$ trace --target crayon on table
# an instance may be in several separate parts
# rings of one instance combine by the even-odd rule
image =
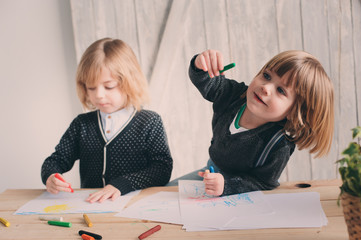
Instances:
[[[160,225],[156,225],[156,226],[150,229],[139,236],[138,237],[139,240],[141,240],[147,237],[160,230],[161,228],[161,226]]]
[[[94,237],[91,236],[86,234],[82,234],[81,236],[83,240],[95,240]]]
[[[56,178],[64,182],[67,182],[59,175],[61,174],[56,173],[55,176]],[[69,187],[72,193],[75,191],[71,188],[70,184]]]
[[[88,227],[92,227],[93,225],[88,216],[86,215],[88,214],[83,214],[83,217],[85,221],[88,226]]]
[[[229,64],[225,66],[224,66],[223,70],[218,71],[221,73],[223,73],[225,71],[226,71],[234,67],[235,67],[235,63],[230,63],[232,64]]]
[[[63,217],[47,216],[39,216],[39,219],[45,221],[63,221]]]
[[[95,239],[100,240],[102,239],[102,236],[94,233],[81,230],[78,232],[81,237],[84,233],[85,234],[91,236]]]
[[[0,218],[0,222],[6,226],[7,227],[11,226],[10,225],[10,222],[3,218]]]
[[[48,221],[48,224],[51,225],[66,227],[70,227],[73,225],[69,222],[53,221]]]

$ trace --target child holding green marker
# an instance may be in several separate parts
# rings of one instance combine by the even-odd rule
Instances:
[[[332,142],[334,119],[333,86],[322,66],[317,59],[310,54],[303,51],[285,51],[275,56],[261,69],[248,86],[243,82],[238,82],[225,77],[223,70],[223,57],[221,53],[215,50],[207,50],[192,58],[189,69],[189,75],[191,80],[205,99],[213,103],[213,112],[212,127],[213,135],[209,149],[210,160],[205,168],[199,170],[172,181],[169,185],[176,185],[179,179],[203,179],[206,193],[210,195],[227,195],[251,191],[272,189],[280,185],[278,180],[296,146],[300,149],[307,148],[318,157],[328,154]],[[208,170],[214,168],[214,174]]]

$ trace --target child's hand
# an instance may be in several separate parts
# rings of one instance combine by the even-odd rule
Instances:
[[[208,71],[210,77],[213,78],[214,76],[218,76],[220,75],[219,71],[224,69],[223,68],[223,56],[219,51],[210,49],[203,52],[196,57],[195,61],[195,65],[198,69],[202,69],[204,71]]]
[[[55,174],[53,174],[49,176],[46,182],[46,187],[48,192],[54,194],[56,194],[60,192],[61,191],[68,192],[72,192],[71,185],[70,183],[66,182],[62,176],[62,175],[59,174],[60,176],[64,181],[61,180],[55,177]]]
[[[209,170],[204,171],[206,172],[198,172],[198,175],[204,178],[203,181],[205,185],[205,190],[206,194],[215,196],[219,196],[223,193],[224,189],[224,178],[222,174],[218,173],[210,173]]]
[[[106,185],[104,188],[97,192],[90,194],[88,198],[85,200],[91,203],[99,201],[101,203],[107,199],[111,198],[113,201],[121,195],[120,191],[118,189],[111,185]]]

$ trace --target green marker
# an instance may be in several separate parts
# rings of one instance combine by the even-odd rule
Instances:
[[[225,68],[219,72],[222,73],[223,73],[223,72],[228,70],[234,67],[235,67],[235,63],[230,63],[232,64],[229,64],[223,67]]]
[[[70,227],[73,225],[69,222],[53,221],[48,221],[48,224],[51,225],[66,227]]]

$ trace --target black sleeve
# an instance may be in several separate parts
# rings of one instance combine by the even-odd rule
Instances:
[[[78,118],[73,120],[73,121],[62,137],[59,143],[55,148],[55,152],[50,155],[43,163],[41,169],[41,175],[42,181],[45,185],[49,176],[54,173],[63,173],[69,171],[73,166],[76,160],[79,159],[78,134]]]

